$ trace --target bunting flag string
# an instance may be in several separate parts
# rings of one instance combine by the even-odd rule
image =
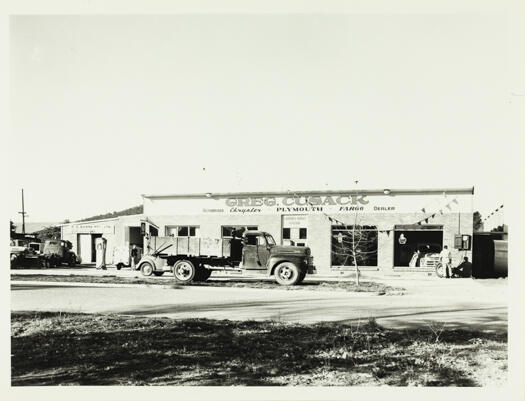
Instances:
[[[337,219],[327,214],[327,213],[323,211],[321,212],[331,223],[335,223],[342,226],[348,226],[348,224]],[[425,218],[421,220],[416,222],[417,225],[421,226],[423,221],[428,224],[429,220],[435,218],[438,212],[436,211]],[[455,198],[444,206],[450,210],[452,210],[451,203],[459,204],[457,198]],[[393,230],[391,229],[387,230],[377,230],[381,233],[386,233],[388,237]],[[309,206],[314,207],[314,206],[308,198],[306,198],[306,202]],[[426,213],[428,207],[426,206],[421,209],[422,213]],[[444,215],[443,209],[439,210],[440,215]],[[293,192],[293,196],[299,198],[300,196]],[[446,199],[447,197],[445,191],[443,194]],[[502,205],[498,208],[500,209],[504,206]],[[292,191],[288,191],[289,193]]]
[[[497,213],[500,210],[504,207],[504,204],[501,205],[493,211],[486,217],[483,220],[482,218],[482,222],[486,221],[487,220]]]

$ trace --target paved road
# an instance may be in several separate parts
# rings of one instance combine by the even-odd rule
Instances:
[[[382,296],[334,291],[288,290],[276,290],[220,287],[184,287],[173,289],[166,289],[147,287],[125,288],[83,287],[66,287],[49,283],[37,286],[25,283],[12,285],[11,306],[12,311],[36,310],[45,311],[66,311],[96,313],[120,313],[129,315],[180,318],[193,318],[274,320],[296,322],[319,322],[324,321],[353,322],[375,317],[379,323],[389,327],[405,328],[419,326],[437,326],[446,322],[446,327],[483,329],[488,331],[507,330],[507,280],[414,280],[394,283],[408,288],[407,294],[402,296]]]

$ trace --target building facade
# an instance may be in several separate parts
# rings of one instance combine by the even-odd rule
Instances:
[[[218,193],[175,195],[143,195],[144,205],[144,214],[160,236],[203,237],[225,238],[232,235],[232,231],[241,228],[264,230],[271,233],[278,244],[287,245],[307,246],[311,248],[318,274],[335,274],[353,269],[354,255],[362,270],[382,272],[403,271],[433,271],[414,254],[439,253],[445,244],[451,250],[453,266],[459,264],[465,256],[472,258],[473,211],[472,204],[474,188],[463,188],[405,190],[401,189],[338,191],[283,192],[251,193]],[[457,244],[460,238],[465,241],[462,246]]]
[[[66,223],[61,225],[61,238],[72,243],[74,252],[81,257],[82,263],[88,264],[96,262],[95,239],[102,237],[107,240],[106,255],[106,263],[115,265],[118,261],[127,259],[127,255],[130,248],[134,245],[143,249],[143,237],[141,231],[141,223],[147,221],[144,215],[140,214],[138,215],[121,216],[113,218],[81,222]],[[153,234],[157,234],[153,225],[151,227]]]

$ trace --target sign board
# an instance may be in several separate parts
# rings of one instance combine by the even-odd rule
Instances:
[[[344,194],[314,195],[298,195],[227,197],[205,197],[201,198],[187,197],[144,198],[144,213],[151,216],[168,215],[198,215],[202,214],[217,215],[223,214],[238,215],[271,214],[337,214],[374,213],[418,213],[429,216],[432,214],[439,215],[462,212],[472,213],[472,194],[448,195],[415,193],[406,195],[378,195],[374,194],[352,195]]]
[[[283,216],[283,227],[288,228],[303,228],[308,226],[308,216],[306,215],[287,215]]]
[[[67,226],[63,226],[63,234],[87,233],[110,234],[114,233],[114,224],[105,223],[99,224],[95,223],[91,224],[87,223],[75,224]]]

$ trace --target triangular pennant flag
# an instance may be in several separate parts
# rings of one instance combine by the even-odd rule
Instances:
[[[458,201],[455,197],[453,200],[454,203],[458,204]]]
[[[500,207],[501,208],[505,207],[504,206],[503,203]]]
[[[428,223],[428,218],[425,218],[425,223]]]
[[[386,231],[388,238],[390,234],[390,230],[387,230],[388,231]]]
[[[435,212],[434,215],[433,213],[431,217],[434,218],[435,218],[435,214],[436,216]]]
[[[420,225],[421,225],[421,221],[418,221],[417,224]]]
[[[439,211],[441,215],[443,214],[443,210],[441,208]]]
[[[421,209],[424,214],[426,212],[425,208],[423,208]]]

